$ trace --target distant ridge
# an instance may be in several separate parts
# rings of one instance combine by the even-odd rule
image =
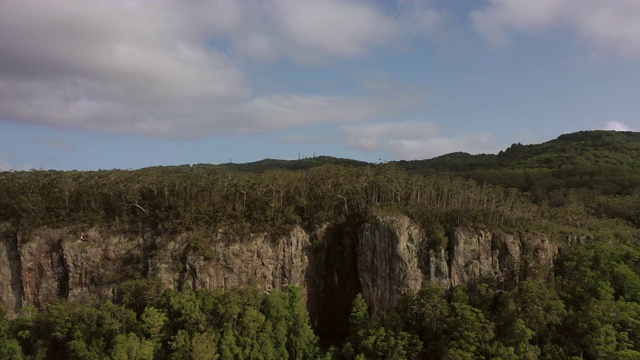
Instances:
[[[555,139],[538,144],[524,145],[517,142],[497,154],[483,154],[473,155],[463,152],[455,152],[428,159],[408,161],[404,160],[388,162],[408,171],[420,173],[465,173],[471,171],[495,169],[559,169],[577,166],[618,166],[640,168],[640,132],[627,132],[595,130],[564,134]],[[355,167],[377,165],[372,163],[350,159],[327,156],[315,156],[296,160],[263,159],[259,161],[246,163],[231,163],[216,165],[216,167],[237,171],[262,172],[269,170],[306,170],[317,166],[330,165],[350,166]]]
[[[561,135],[557,138],[540,144],[525,145],[515,143],[505,150],[496,154],[485,154],[473,155],[462,152],[451,153],[430,159],[409,161],[397,161],[399,165],[408,170],[417,170],[421,168],[450,172],[468,171],[482,169],[525,168],[559,168],[577,165],[600,165],[604,164],[615,165],[625,164],[631,166],[640,166],[640,132],[598,131],[583,131]]]
[[[624,194],[629,190],[640,186],[640,132],[599,131],[582,131],[562,135],[555,139],[540,144],[524,145],[517,143],[495,155],[491,154],[472,155],[460,152],[443,155],[432,159],[395,162],[399,167],[407,171],[427,175],[446,174],[472,178],[477,181],[517,188],[527,191],[537,189],[548,190],[562,188],[588,188],[609,194]]]
[[[483,154],[473,155],[462,152],[456,152],[429,159],[408,161],[404,160],[381,163],[370,163],[356,160],[326,156],[317,156],[295,160],[266,159],[248,163],[202,164],[171,166],[155,166],[132,171],[140,174],[157,175],[182,173],[187,174],[205,174],[226,171],[261,173],[274,170],[291,171],[303,171],[317,167],[330,165],[355,168],[364,167],[378,168],[392,166],[412,174],[463,177],[477,182],[498,185],[508,188],[514,188],[527,192],[546,191],[562,189],[592,189],[598,194],[619,195],[629,195],[640,187],[640,132],[627,132],[597,130],[571,133],[562,135],[555,139],[538,144],[524,145],[517,142],[497,154]],[[108,171],[123,172],[128,170],[115,170]]]
[[[255,172],[263,172],[269,170],[307,170],[314,167],[331,164],[331,165],[335,165],[357,167],[370,165],[369,163],[356,160],[326,156],[316,156],[297,160],[289,160],[267,159],[254,162],[237,164],[232,163],[219,165],[224,168],[240,171]]]

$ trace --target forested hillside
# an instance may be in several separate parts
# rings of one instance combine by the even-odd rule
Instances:
[[[464,153],[454,153],[427,160],[398,162],[400,167],[414,173],[429,174],[454,174],[482,182],[486,182],[533,192],[542,199],[545,191],[572,188],[582,188],[593,189],[602,194],[615,195],[630,195],[640,184],[640,175],[637,170],[640,165],[640,133],[632,132],[600,131],[586,131],[563,135],[553,140],[540,144],[529,145],[515,144],[496,155],[471,155]]]
[[[406,215],[423,230],[427,251],[452,249],[456,229],[489,229],[514,235],[541,233],[559,249],[551,266],[537,264],[535,251],[525,252],[514,270],[514,279],[487,277],[450,287],[428,282],[419,291],[403,294],[392,308],[372,312],[362,296],[356,296],[345,331],[318,341],[304,307],[300,289],[290,287],[267,294],[255,287],[244,289],[163,289],[144,269],[133,267],[121,276],[103,280],[115,290],[111,300],[60,301],[24,309],[14,320],[0,315],[0,358],[227,359],[538,359],[640,359],[640,133],[595,131],[569,134],[539,145],[514,145],[496,155],[451,154],[428,160],[369,164],[351,160],[322,157],[292,161],[266,160],[252,164],[190,165],[133,170],[0,172],[0,235],[15,242],[13,253],[19,254],[28,236],[42,228],[64,228],[69,237],[95,229],[126,238],[188,234],[189,248],[210,260],[213,235],[223,230],[234,242],[244,242],[264,232],[274,241],[298,227],[312,235],[332,225],[358,234],[361,224],[381,215]],[[304,251],[311,257],[319,243]]]

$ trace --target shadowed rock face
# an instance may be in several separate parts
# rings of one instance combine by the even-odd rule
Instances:
[[[14,314],[22,308],[24,296],[21,278],[21,257],[19,252],[17,236],[9,235],[6,236],[0,235],[0,305],[10,314]]]
[[[106,235],[95,229],[79,234],[63,229],[42,228],[28,233],[0,234],[0,303],[12,317],[24,306],[45,304],[59,298],[76,299],[108,299],[113,297],[115,286],[120,282],[136,277],[158,278],[168,288],[232,288],[256,284],[267,291],[292,285],[303,287],[312,322],[319,333],[344,335],[352,302],[358,292],[362,292],[372,311],[376,312],[394,305],[400,295],[410,290],[418,290],[426,281],[434,281],[446,286],[454,286],[485,277],[493,277],[500,281],[516,281],[524,270],[544,277],[551,267],[558,248],[542,234],[528,233],[521,237],[499,231],[470,228],[457,228],[450,232],[447,247],[431,246],[422,229],[407,217],[398,215],[375,218],[363,223],[327,225],[310,235],[298,226],[280,239],[273,239],[266,234],[252,234],[240,240],[222,230],[206,238],[201,235],[160,236],[150,232],[141,237],[133,238],[122,235]]]
[[[359,277],[357,252],[358,238],[357,227],[349,224],[343,224],[335,226],[327,226],[315,234],[314,248],[312,254],[311,267],[307,277],[307,290],[308,297],[307,304],[312,322],[317,334],[324,339],[339,338],[347,335],[348,327],[348,320],[353,301],[358,293],[362,292],[361,283]]]

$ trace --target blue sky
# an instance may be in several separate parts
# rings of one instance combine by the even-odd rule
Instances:
[[[514,143],[541,143],[568,132],[599,129],[640,130],[640,2],[633,0],[440,0],[436,1],[288,0],[56,0],[7,0],[0,2],[0,170],[49,169],[88,170],[202,163],[250,162],[266,158],[292,159],[320,154],[374,162],[391,160],[429,158],[451,152],[494,153]]]

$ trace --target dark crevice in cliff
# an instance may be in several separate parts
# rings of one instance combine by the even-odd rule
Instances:
[[[435,261],[436,253],[440,248],[431,249],[427,241],[422,241],[417,244],[418,252],[418,268],[422,274],[426,279],[431,279],[431,273],[432,261]],[[433,275],[440,275],[435,270]],[[437,268],[437,264],[433,264],[434,269]]]
[[[357,266],[357,224],[346,223],[328,228],[321,242],[317,243],[313,251],[315,255],[310,257],[310,270],[308,274],[308,301],[311,319],[316,333],[324,344],[329,344],[340,341],[348,334],[349,328],[348,320],[353,301],[358,293],[363,291],[358,277]]]
[[[142,253],[141,255],[143,263],[142,272],[143,278],[149,278],[152,274],[151,264],[152,264],[157,250],[158,250],[157,240],[157,236],[148,232],[143,236]]]
[[[51,252],[52,260],[53,270],[56,276],[58,283],[58,298],[68,299],[70,289],[69,282],[69,273],[66,265],[63,246],[62,245],[62,240],[56,240],[52,246],[52,254]]]
[[[181,292],[187,288],[195,289],[195,270],[190,265],[190,254],[191,250],[187,247],[182,253],[180,257],[180,272],[178,278],[178,282],[177,287]]]
[[[24,288],[21,273],[22,275],[22,263],[18,245],[19,239],[16,234],[12,234],[7,240],[6,243],[8,260],[11,273],[11,289],[15,299],[14,311],[17,314],[23,306],[24,292]]]

